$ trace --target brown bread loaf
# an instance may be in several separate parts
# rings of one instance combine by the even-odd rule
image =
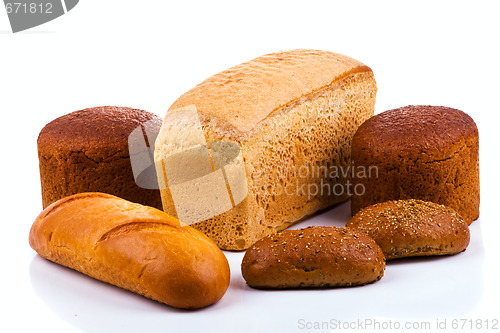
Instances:
[[[104,106],[86,109],[70,113],[54,120],[45,126],[41,131],[38,138],[38,151],[43,207],[47,207],[51,203],[69,195],[85,192],[105,192],[135,202],[161,209],[161,197],[158,189],[148,189],[139,187],[135,181],[131,165],[128,142],[128,138],[134,129],[143,126],[145,132],[157,132],[161,126],[161,118],[149,112],[125,107]],[[150,176],[155,177],[154,171]]]
[[[76,270],[97,279],[175,307],[190,309],[203,307],[217,302],[224,294],[228,287],[230,278],[229,265],[224,255],[212,241],[199,231],[184,225],[176,219],[157,209],[130,202],[108,194],[100,193],[81,193],[61,199],[47,207],[36,219],[30,231],[29,241],[32,248],[44,258]]]
[[[439,203],[454,209],[461,215],[468,224],[479,217],[480,190],[479,185],[479,152],[478,129],[472,118],[462,111],[448,107],[417,105],[386,111],[371,118],[361,125],[354,136],[352,144],[352,158],[357,170],[361,167],[368,168],[374,166],[378,169],[376,173],[372,171],[369,177],[359,172],[354,173],[353,184],[358,187],[358,194],[354,193],[351,202],[352,216],[363,208],[379,202],[403,199],[417,199]]]
[[[309,287],[340,287],[362,285],[379,280],[383,275],[385,267],[385,261],[382,251],[373,239],[360,232],[344,228],[328,227],[310,227],[305,229],[295,230],[285,230],[273,235],[268,236],[258,241],[247,250],[243,259],[241,266],[243,277],[250,286],[257,288],[275,288],[279,289]]]
[[[470,236],[468,225],[456,211],[439,204],[410,199],[406,200],[390,201],[373,205],[363,209],[350,219],[346,227],[356,231],[363,232],[375,240],[384,253],[386,260],[405,257],[440,255],[451,255],[464,251],[469,244]]]

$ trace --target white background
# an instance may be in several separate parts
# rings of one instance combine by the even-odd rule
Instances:
[[[0,7],[0,46],[1,178],[1,300],[0,332],[141,331],[177,332],[212,331],[247,332],[306,331],[300,328],[317,322],[351,321],[369,319],[419,325],[423,320],[436,326],[436,320],[445,320],[450,330],[455,319],[481,319],[484,331],[486,320],[500,319],[498,277],[499,229],[497,184],[499,89],[499,7],[495,1],[420,1],[412,3],[405,1],[247,1],[166,1],[82,0],[73,10],[58,19],[22,33],[12,34],[5,12]],[[265,53],[291,48],[316,48],[342,53],[362,61],[373,69],[378,85],[376,112],[410,104],[433,104],[459,108],[472,116],[478,125],[480,134],[481,192],[481,218],[471,225],[472,239],[468,251],[453,257],[402,260],[388,264],[382,280],[369,286],[341,289],[284,291],[256,291],[246,286],[239,267],[243,253],[226,253],[232,268],[232,282],[224,298],[214,306],[194,312],[177,310],[94,280],[41,259],[28,245],[29,227],[41,209],[41,201],[36,144],[37,135],[44,125],[58,116],[87,107],[106,105],[131,106],[164,115],[169,105],[182,93],[212,74]],[[306,221],[295,227],[317,224],[342,226],[349,217],[349,202]]]

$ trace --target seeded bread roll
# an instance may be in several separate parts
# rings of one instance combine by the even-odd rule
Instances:
[[[43,207],[45,208],[53,202],[70,195],[85,192],[102,192],[112,194],[130,201],[161,209],[161,197],[156,185],[155,189],[142,188],[136,184],[133,173],[131,164],[128,139],[133,130],[138,128],[147,132],[158,132],[161,125],[161,118],[149,112],[125,107],[103,106],[76,111],[60,117],[47,124],[41,131],[38,138],[38,151]],[[152,182],[156,183],[156,179],[153,166],[151,164],[152,171],[149,176]],[[147,172],[140,175],[147,177]]]
[[[175,307],[190,309],[205,307],[216,302],[223,296],[229,285],[230,274],[227,259],[217,246],[203,234],[161,211],[154,208],[130,202],[114,196],[102,193],[80,193],[60,200],[50,205],[37,217],[30,230],[29,243],[36,252],[44,258],[76,270],[97,279]]]
[[[353,186],[359,189],[358,193],[354,192],[351,202],[351,211],[353,215],[363,208],[379,202],[404,199],[418,199],[442,204],[457,211],[468,224],[479,217],[480,190],[479,183],[479,150],[478,129],[472,118],[462,111],[448,107],[419,105],[404,107],[384,112],[371,118],[361,125],[354,136],[352,144],[352,159],[357,168],[376,168],[369,177],[359,172],[353,174]]]
[[[310,287],[342,287],[368,284],[379,280],[383,275],[385,267],[385,261],[382,251],[375,241],[361,232],[343,228],[329,227],[311,227],[300,230],[286,230],[266,237],[258,241],[247,250],[243,259],[241,267],[243,276],[250,287],[261,288],[273,288],[280,289]]]
[[[435,203],[411,199],[380,203],[364,208],[348,221],[346,227],[352,230],[365,233],[376,241],[384,253],[386,260],[398,258],[417,256],[452,255],[464,251],[468,246],[470,239],[470,232],[467,224],[455,210]]]
[[[350,163],[351,139],[359,125],[373,114],[377,88],[373,73],[369,67],[349,57],[331,52],[314,50],[290,50],[265,55],[212,76],[178,98],[169,109],[156,142],[155,159],[160,184],[166,184],[161,191],[164,210],[205,233],[223,249],[240,250],[247,248],[260,238],[286,228],[308,215],[347,199],[349,195],[345,187],[347,180],[345,176],[331,177],[329,167],[345,168]],[[241,148],[241,159],[234,169],[226,169],[219,188],[205,181],[222,170],[215,159],[213,142],[223,142]],[[193,161],[189,167],[168,167],[167,161],[173,151],[182,151],[193,142],[190,157]],[[202,132],[188,131],[185,119],[171,117],[175,112],[189,108],[196,110],[193,123],[199,121]],[[208,170],[198,172],[204,177],[195,185],[182,191],[180,181],[172,181],[178,174],[186,173],[185,180],[193,184],[193,169],[205,163]],[[235,191],[230,178],[244,178],[244,183]],[[227,207],[210,216],[207,211],[223,205],[222,200]],[[195,207],[215,196],[214,205]],[[211,154],[201,148],[205,139],[211,150]],[[236,200],[235,192],[243,192],[243,201]],[[192,200],[194,194],[207,193],[196,200]],[[210,156],[211,162],[203,162],[205,156]]]

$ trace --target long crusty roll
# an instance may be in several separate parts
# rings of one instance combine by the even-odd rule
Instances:
[[[202,233],[188,226],[183,225],[180,221],[157,209],[133,203],[111,195],[100,193],[81,193],[64,198],[48,206],[36,219],[31,229],[29,239],[31,247],[43,257],[59,264],[69,267],[92,277],[175,307],[188,309],[199,308],[215,303],[223,296],[229,285],[230,275],[228,262],[224,255],[216,245]]]

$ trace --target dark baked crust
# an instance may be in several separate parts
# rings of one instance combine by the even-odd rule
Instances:
[[[412,199],[406,200],[390,201],[373,205],[363,209],[350,219],[345,227],[365,233],[376,241],[384,253],[386,260],[405,257],[440,255],[451,255],[464,251],[468,246],[470,239],[470,232],[467,224],[455,210],[435,203]]]
[[[353,184],[363,184],[365,192],[361,195],[354,194],[351,203],[351,211],[353,215],[363,208],[379,202],[412,198],[435,202],[455,209],[469,224],[479,216],[479,147],[477,127],[472,118],[460,110],[439,106],[409,106],[384,112],[371,118],[360,126],[353,138],[352,147],[352,161],[358,167],[377,166],[378,177],[352,177]]]
[[[125,107],[103,106],[76,111],[58,118],[46,125],[39,134],[38,141],[38,151],[42,189],[42,199],[44,208],[54,201],[73,194],[84,192],[102,192],[112,194],[128,200],[161,209],[161,198],[158,190],[144,189],[136,185],[133,174],[129,156],[128,137],[133,130],[142,124],[159,129],[162,121],[160,117],[145,111]]]
[[[47,124],[41,131],[38,138],[39,151],[44,155],[53,155],[55,151],[84,151],[88,157],[97,160],[109,158],[111,154],[117,157],[128,156],[128,137],[133,130],[142,124],[150,120],[156,120],[161,128],[162,119],[158,116],[152,113],[142,110],[125,107],[107,106],[90,108],[73,112],[60,117]]]
[[[385,267],[385,260],[381,250],[374,240],[359,232],[343,228],[329,227],[310,227],[302,230],[285,230],[261,239],[248,249],[243,259],[241,266],[243,277],[250,286],[257,288],[274,288],[279,289],[309,287],[337,287],[362,285],[379,280],[383,275]]]

